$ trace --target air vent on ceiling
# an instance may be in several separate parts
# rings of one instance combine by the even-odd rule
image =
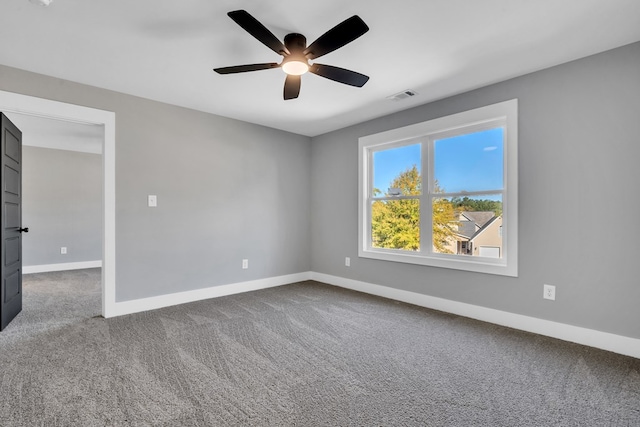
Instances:
[[[417,95],[416,91],[410,90],[407,90],[403,91],[387,97],[387,99],[389,99],[395,101],[399,101]]]

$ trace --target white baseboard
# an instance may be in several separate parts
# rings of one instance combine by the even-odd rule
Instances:
[[[640,358],[640,339],[632,338],[599,331],[536,318],[439,298],[350,279],[319,273],[311,272],[311,280],[387,298],[483,321],[576,343],[601,349],[637,358]]]
[[[365,293],[479,320],[512,328],[555,338],[617,353],[640,359],[640,339],[632,338],[532,317],[435,297],[374,284],[315,272],[303,272],[294,274],[218,286],[140,299],[114,303],[106,317],[112,317],[146,311],[186,303],[285,285],[307,280],[312,280]]]
[[[97,260],[95,261],[76,262],[68,263],[48,264],[44,265],[24,266],[22,268],[22,274],[32,274],[45,272],[49,272],[62,271],[83,269],[94,268],[102,268],[102,260]]]
[[[274,287],[309,280],[311,276],[310,272],[299,273],[257,280],[217,286],[146,298],[119,302],[115,302],[106,317],[112,317],[140,312],[176,305],[208,299]]]

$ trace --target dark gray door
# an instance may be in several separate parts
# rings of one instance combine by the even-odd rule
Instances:
[[[22,309],[22,244],[21,233],[29,230],[21,226],[21,162],[22,148],[21,141],[22,135],[19,129],[9,121],[5,115],[1,113],[1,162],[0,185],[2,217],[0,228],[1,256],[0,265],[1,272],[0,277],[0,330],[4,329]]]

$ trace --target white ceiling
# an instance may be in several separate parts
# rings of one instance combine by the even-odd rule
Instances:
[[[368,0],[180,0],[56,0],[48,7],[37,6],[26,0],[0,0],[0,60],[1,64],[306,135],[313,136],[336,129],[640,40],[640,0],[415,0],[374,1]],[[278,61],[282,58],[249,35],[225,14],[236,9],[246,9],[282,40],[288,32],[304,33],[309,43],[341,21],[356,13],[369,25],[370,31],[350,44],[317,60],[321,63],[343,67],[371,76],[364,88],[353,88],[310,74],[304,75],[299,99],[288,101],[281,99],[285,75],[278,69],[232,75],[218,75],[211,70],[216,67]],[[403,101],[392,101],[384,98],[410,88],[420,95]]]

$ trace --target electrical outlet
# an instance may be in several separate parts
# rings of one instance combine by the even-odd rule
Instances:
[[[67,254],[67,247],[61,247],[60,249],[60,253],[63,254]]]
[[[345,257],[345,266],[350,267],[350,257]]]
[[[248,263],[248,259],[243,259],[242,262],[242,269],[248,269],[249,267]]]
[[[555,300],[555,297],[556,289],[554,285],[543,284],[543,297],[544,299]]]

